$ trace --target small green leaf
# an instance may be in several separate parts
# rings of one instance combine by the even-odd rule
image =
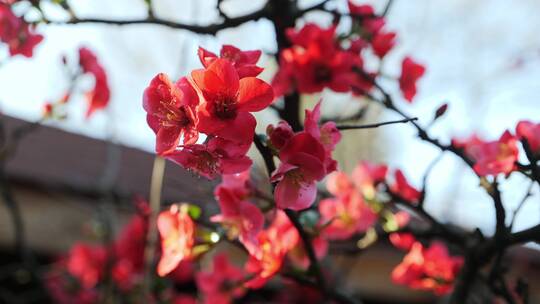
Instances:
[[[195,205],[189,204],[188,207],[188,213],[192,219],[196,220],[199,218],[200,218],[202,211],[200,207]]]

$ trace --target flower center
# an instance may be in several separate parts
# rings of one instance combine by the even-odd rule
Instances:
[[[225,97],[218,97],[216,101],[214,102],[213,107],[213,112],[215,116],[221,119],[226,120],[230,120],[236,118],[237,114],[237,103],[235,99],[227,96]]]
[[[325,65],[317,65],[315,68],[314,74],[314,78],[316,83],[326,83],[331,81],[332,77],[332,71]]]

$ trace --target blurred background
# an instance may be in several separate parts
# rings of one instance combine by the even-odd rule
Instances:
[[[37,30],[47,38],[37,48],[32,59],[18,57],[3,61],[0,70],[0,112],[18,119],[35,121],[40,118],[44,101],[58,99],[68,87],[60,59],[63,54],[76,61],[78,46],[85,45],[94,50],[108,73],[112,96],[109,107],[86,120],[84,114],[86,105],[82,97],[70,101],[67,120],[49,124],[25,138],[17,156],[8,166],[8,171],[16,183],[30,246],[45,256],[53,256],[68,249],[75,240],[89,238],[94,225],[105,212],[95,205],[101,191],[111,188],[115,199],[128,201],[133,194],[147,195],[151,170],[155,136],[147,125],[142,107],[142,92],[154,75],[162,71],[175,79],[200,66],[196,52],[199,45],[217,53],[222,44],[232,44],[242,49],[262,49],[265,54],[259,65],[267,68],[261,77],[269,81],[276,69],[273,27],[269,21],[262,20],[220,32],[216,37],[195,34],[153,25],[120,26],[93,24],[65,25],[40,25]],[[399,104],[409,115],[419,117],[420,123],[428,124],[439,104],[449,103],[449,111],[429,131],[446,143],[453,137],[465,137],[474,132],[493,140],[507,129],[512,130],[521,119],[540,120],[540,17],[540,1],[468,0],[395,0],[389,12],[387,29],[398,32],[398,42],[384,62],[383,73],[391,78],[399,77],[401,58],[409,54],[428,68],[420,83],[414,105]],[[488,235],[494,231],[494,210],[484,190],[477,186],[477,178],[453,155],[444,155],[431,174],[426,207],[436,218],[471,229],[478,227]],[[426,168],[441,152],[415,138],[414,128],[404,125],[395,125],[373,130],[348,132],[336,153],[343,170],[350,171],[359,160],[366,159],[387,163],[394,168],[402,168],[413,184],[419,187]],[[357,264],[375,277],[357,283],[361,289],[376,296],[388,288],[405,298],[430,302],[429,295],[410,292],[390,284],[388,276],[401,255],[379,248],[354,261],[343,257],[343,265]],[[219,19],[214,0],[154,0],[156,16],[181,22],[204,25]],[[167,168],[164,195],[169,202],[185,200],[201,203],[212,200],[211,191],[213,184],[169,164]],[[77,16],[125,19],[146,17],[146,8],[142,0],[96,0],[71,2]],[[346,94],[323,92],[322,96],[305,96],[304,107],[311,108],[319,98],[323,97],[323,112],[328,116],[354,111],[366,104],[364,100]],[[528,190],[525,179],[514,174],[502,187],[507,212],[512,212]],[[232,17],[256,10],[264,4],[264,0],[226,0],[222,7]],[[538,223],[540,216],[538,204],[530,203],[525,205],[515,221],[514,230],[520,230]],[[528,262],[516,265],[516,270],[538,271],[539,256],[533,245],[529,251],[515,253],[516,259],[525,254]],[[9,247],[13,240],[10,220],[6,213],[0,210],[0,246]],[[397,118],[377,107],[370,107],[362,122],[374,122]],[[258,115],[260,132],[264,132],[266,125],[278,121],[274,112],[268,110]],[[328,26],[331,20],[326,14],[310,13],[305,20]],[[370,3],[380,12],[386,4],[385,0],[355,2]],[[399,96],[398,88],[388,81],[385,88]],[[120,215],[129,212],[121,204],[113,209]],[[51,6],[48,12],[52,18],[63,16]],[[305,7],[320,1],[298,1]],[[538,188],[533,188],[534,200],[538,201]],[[346,1],[341,1],[340,8],[346,10]],[[11,125],[21,124],[16,119]]]

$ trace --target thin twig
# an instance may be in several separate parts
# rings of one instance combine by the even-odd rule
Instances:
[[[155,277],[154,265],[157,240],[157,217],[160,211],[162,186],[165,168],[165,159],[157,155],[154,160],[150,189],[150,211],[148,231],[144,254],[145,259],[145,286],[147,294],[151,294],[151,280]]]
[[[405,123],[412,122],[418,119],[419,118],[415,117],[413,118],[405,118],[400,120],[396,120],[378,123],[371,124],[357,125],[345,125],[337,126],[338,129],[341,130],[364,129],[376,128],[387,125]]]

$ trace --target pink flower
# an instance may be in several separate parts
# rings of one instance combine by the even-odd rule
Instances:
[[[467,156],[471,158],[475,162],[474,169],[477,174],[481,176],[492,175],[496,175],[501,173],[508,174],[515,170],[519,152],[517,144],[517,140],[509,131],[505,131],[498,140],[492,141],[483,141],[474,135],[469,139],[464,141],[454,140],[451,143],[456,147],[463,148]]]
[[[529,145],[532,153],[536,155],[540,154],[540,123],[536,124],[532,122],[523,120],[519,122],[516,127],[516,131],[517,137],[521,140],[525,139]]]
[[[240,240],[249,251],[256,245],[258,233],[262,230],[264,223],[264,216],[258,207],[247,200],[248,196],[249,190],[245,188],[247,180],[249,177],[249,171],[244,172],[246,173],[234,175],[224,175],[222,183],[215,189],[215,195],[220,205],[221,213],[212,217],[210,221],[222,223],[227,229],[231,239],[238,236]]]
[[[413,61],[410,57],[406,57],[402,63],[402,70],[401,75],[399,79],[399,85],[401,90],[404,97],[408,102],[412,102],[417,90],[416,85],[417,81],[424,75],[425,71],[425,67]]]
[[[211,135],[215,135],[238,143],[253,142],[254,129],[244,127],[247,125],[252,126],[254,119],[250,112],[258,112],[269,106],[273,99],[273,92],[271,86],[256,77],[245,77],[240,79],[237,71],[229,60],[217,58],[205,69],[194,70],[191,74],[197,90],[201,92],[203,99],[197,110],[199,121],[197,127],[198,131]]]
[[[181,138],[183,136],[183,143],[187,145],[194,144],[197,140],[199,135],[196,129],[195,107],[199,104],[199,100],[195,92],[185,77],[182,78],[174,85],[165,74],[158,74],[151,82],[144,92],[143,101],[143,106],[147,114],[147,120],[148,124],[156,134],[156,153],[163,155],[176,151]]]
[[[106,261],[107,261],[107,249],[101,246],[92,246],[80,243],[73,245],[67,257],[67,270],[73,277],[77,278],[84,288],[93,288],[102,278],[104,274]]]
[[[336,145],[341,139],[341,134],[334,122],[327,122],[321,126],[319,126],[319,122],[321,114],[320,111],[321,102],[319,101],[312,111],[308,110],[305,110],[305,119],[304,126],[305,132],[309,133],[321,143],[325,150],[325,160],[324,160],[326,172],[327,174],[337,169],[337,162],[332,159],[332,153]]]
[[[86,95],[89,105],[85,116],[88,118],[97,110],[105,108],[108,104],[110,99],[110,91],[106,73],[96,56],[92,51],[85,47],[81,47],[79,50],[79,63],[84,73],[91,74],[94,78],[94,88],[90,91],[86,93]]]
[[[0,41],[6,43],[9,49],[10,56],[14,56],[20,54],[26,57],[32,57],[34,47],[43,40],[43,36],[34,33],[34,27],[25,22],[22,17],[18,17],[11,11],[9,2],[6,4],[0,2]]]
[[[264,69],[255,65],[261,56],[261,51],[259,50],[243,51],[231,45],[223,45],[219,57],[215,54],[199,46],[198,54],[201,62],[206,69],[218,58],[226,59],[230,61],[237,70],[239,78],[250,77],[257,77]]]
[[[209,179],[213,179],[219,175],[224,174],[232,174],[242,172],[248,169],[252,163],[251,159],[245,155],[249,149],[251,143],[237,143],[218,137],[213,137],[205,144],[196,144],[183,146],[183,148],[167,155],[167,159],[171,160],[185,168]],[[245,127],[249,128],[249,125]]]
[[[243,271],[231,264],[225,254],[214,255],[212,272],[200,272],[196,274],[196,281],[198,290],[204,294],[204,303],[213,304],[227,304],[232,302],[234,298],[241,297],[245,292],[242,286],[238,284],[244,277]]]
[[[386,166],[376,166],[367,162],[363,162],[355,168],[351,177],[342,172],[337,172],[329,176],[327,183],[327,190],[336,197],[320,201],[319,208],[322,224],[327,225],[323,231],[324,236],[330,239],[346,239],[357,233],[364,232],[373,225],[377,218],[377,214],[372,210],[366,202],[366,199],[373,199],[375,195],[375,187],[377,183],[383,180],[386,173]]]
[[[180,263],[185,260],[189,260],[193,254],[192,250],[195,243],[195,224],[189,215],[186,208],[173,204],[169,210],[161,212],[157,219],[158,230],[161,237],[161,248],[162,254],[157,267],[157,272],[159,276],[165,276],[177,268]]]
[[[324,148],[318,140],[308,133],[302,132],[293,136],[280,151],[279,156],[281,164],[272,175],[271,182],[278,182],[274,194],[277,208],[286,209],[300,210],[308,208],[314,201],[317,193],[316,182],[322,179],[326,175],[324,164],[326,157],[326,153]]]
[[[435,242],[427,249],[423,247],[421,243],[417,242],[412,245],[410,252],[406,255],[401,263],[392,271],[392,279],[394,283],[408,286],[413,289],[426,290],[431,290],[440,296],[451,291],[453,282],[463,263],[463,257],[452,257],[448,254],[448,250],[443,243]]]
[[[416,189],[409,184],[405,176],[402,171],[398,169],[394,172],[395,179],[394,183],[391,187],[391,191],[396,195],[408,202],[415,204],[419,202],[421,196],[421,192]]]

